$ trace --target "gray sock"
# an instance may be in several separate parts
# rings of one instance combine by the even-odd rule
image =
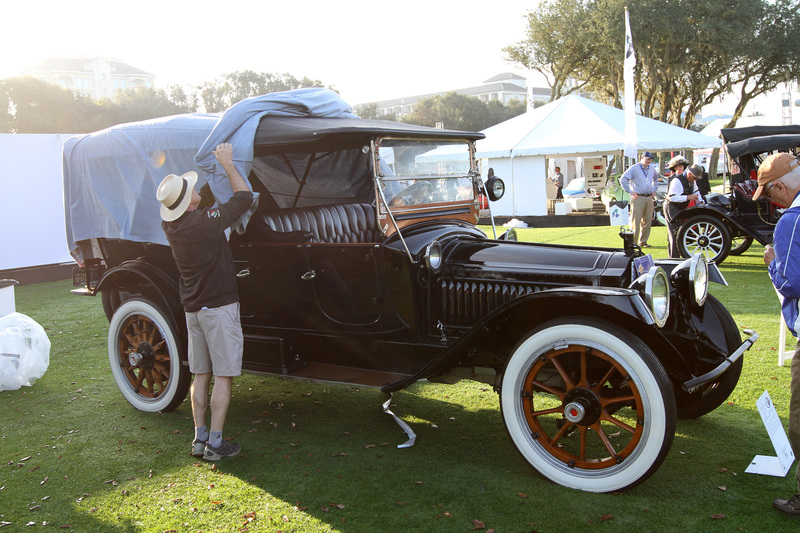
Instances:
[[[213,448],[217,448],[221,445],[222,439],[222,431],[214,432],[216,431],[209,431],[208,439],[207,444]]]
[[[206,442],[208,439],[208,431],[205,425],[201,427],[196,427],[195,430],[195,440],[201,441],[202,442]]]

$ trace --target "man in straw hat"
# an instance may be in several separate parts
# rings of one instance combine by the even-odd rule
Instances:
[[[668,244],[669,258],[680,258],[681,254],[677,244],[677,234],[680,226],[675,220],[678,213],[691,205],[704,202],[704,198],[700,192],[697,181],[704,174],[701,166],[696,164],[686,168],[688,162],[680,156],[676,156],[669,162],[669,166],[675,173],[671,178],[663,208],[668,228]]]
[[[224,231],[239,219],[252,204],[253,196],[246,183],[233,164],[231,144],[221,143],[214,150],[215,157],[228,176],[234,195],[225,204],[212,208],[199,208],[201,197],[194,188],[197,178],[196,172],[188,172],[180,176],[171,174],[164,178],[157,190],[157,198],[161,203],[162,227],[168,239],[180,276],[180,296],[185,311],[188,335],[189,367],[194,376],[191,391],[192,409],[195,427],[195,438],[192,443],[192,455],[211,461],[239,454],[239,443],[222,440],[222,432],[230,399],[232,378],[241,374],[243,339],[239,314],[239,298],[233,260]],[[206,414],[209,406],[208,395],[213,374],[214,384],[210,403],[212,424],[206,428]]]
[[[768,266],[769,275],[781,299],[782,314],[792,334],[797,337],[800,330],[800,233],[800,170],[800,161],[793,155],[786,153],[779,153],[768,156],[759,167],[757,178],[759,185],[753,196],[753,201],[765,195],[778,205],[789,208],[783,213],[776,226],[773,237],[773,244],[765,246],[764,261]],[[791,396],[789,410],[789,440],[795,456],[800,458],[800,342],[798,342],[791,364]],[[773,500],[773,508],[790,515],[800,517],[800,464],[798,464],[796,474],[798,485],[798,493],[788,500],[778,499]]]

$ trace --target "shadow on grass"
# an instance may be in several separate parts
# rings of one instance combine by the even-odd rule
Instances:
[[[419,437],[414,448],[396,449],[407,437],[380,405],[386,397],[377,391],[246,376],[238,379],[226,426],[226,435],[242,442],[243,455],[210,465],[187,455],[193,431],[188,402],[169,414],[138,413],[123,400],[103,367],[93,371],[99,399],[75,399],[75,409],[52,426],[60,432],[43,437],[55,449],[52,458],[42,454],[22,468],[15,468],[22,458],[3,449],[0,482],[10,491],[49,478],[45,493],[53,495],[49,518],[54,526],[72,522],[76,530],[115,531],[215,530],[246,526],[251,530],[378,532],[390,526],[410,530],[470,530],[475,519],[498,530],[585,531],[610,520],[616,531],[666,530],[659,525],[674,523],[677,530],[728,531],[739,526],[746,531],[779,531],[786,527],[785,518],[769,510],[771,498],[790,495],[793,480],[743,474],[754,454],[772,454],[770,441],[755,409],[726,403],[702,419],[679,421],[675,441],[663,465],[649,480],[621,495],[588,494],[558,486],[543,478],[521,458],[505,432],[495,392],[475,382],[444,386],[421,382],[395,395],[392,410],[410,424]],[[48,397],[39,392],[7,396],[27,415],[19,421],[31,431],[19,435],[28,448],[43,449],[41,435],[30,425],[48,411],[48,402],[69,399]],[[15,514],[14,523],[43,518],[27,508]],[[39,499],[30,496],[15,503],[20,509]],[[5,494],[3,513],[10,513]]]

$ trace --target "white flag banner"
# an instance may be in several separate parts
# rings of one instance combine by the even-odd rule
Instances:
[[[626,31],[625,40],[624,77],[624,96],[623,103],[625,118],[624,156],[637,160],[637,139],[635,105],[634,76],[635,55],[630,27],[628,11],[626,7],[625,12],[625,27]]]

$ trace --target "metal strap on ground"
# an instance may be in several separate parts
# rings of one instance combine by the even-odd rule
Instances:
[[[382,405],[384,412],[392,416],[398,425],[402,428],[409,438],[409,440],[404,443],[397,446],[399,448],[407,448],[413,446],[415,442],[416,436],[414,432],[409,425],[397,416],[389,409],[393,396],[391,393],[390,396]]]

